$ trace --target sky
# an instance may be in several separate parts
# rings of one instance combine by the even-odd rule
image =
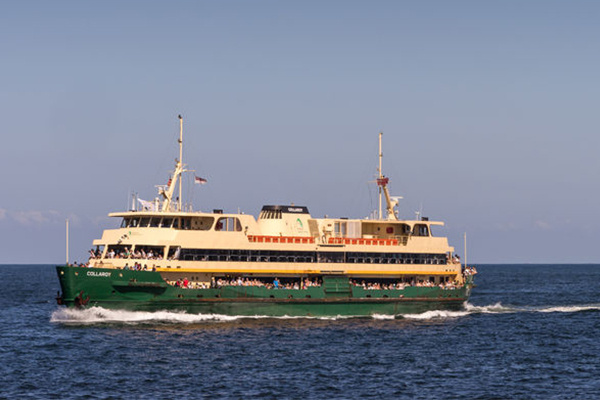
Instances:
[[[178,153],[179,113],[184,117],[184,163],[209,183],[184,187],[185,200],[204,212],[214,209],[257,215],[264,203],[306,205],[313,216],[366,218],[377,206],[376,186],[378,133],[383,131],[383,171],[390,179],[391,195],[403,196],[399,208],[401,218],[414,218],[416,212],[447,224],[433,233],[446,236],[462,255],[466,232],[469,263],[600,263],[596,247],[600,237],[600,114],[598,110],[600,87],[600,2],[539,0],[519,1],[113,1],[34,1],[0,2],[0,182],[0,263],[64,263],[67,219],[70,227],[70,260],[84,261],[94,239],[119,223],[107,213],[127,210],[133,191],[143,200],[156,198],[155,185],[166,183]]]

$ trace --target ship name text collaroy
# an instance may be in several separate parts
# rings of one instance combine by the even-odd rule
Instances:
[[[111,272],[102,272],[88,271],[87,274],[87,276],[104,277],[109,277],[111,276]]]

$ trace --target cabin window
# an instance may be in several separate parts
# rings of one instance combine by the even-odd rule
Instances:
[[[164,228],[169,228],[172,226],[173,222],[173,218],[163,218],[160,226]]]
[[[334,236],[337,237],[347,237],[347,222],[345,221],[336,221],[334,224]]]
[[[191,229],[191,218],[181,218],[181,225],[180,229],[187,230]]]
[[[155,227],[153,228],[159,227],[161,219],[160,217],[152,217],[150,221],[150,227]]]
[[[201,217],[199,218],[193,218],[192,220],[191,229],[196,230],[209,230],[212,226],[214,221],[214,217]]]
[[[128,226],[129,227],[134,228],[139,226],[139,218],[135,217],[133,219],[132,217]]]
[[[150,218],[148,217],[142,217],[140,220],[139,228],[140,227],[147,227],[150,221]]]
[[[179,259],[181,252],[181,247],[179,246],[173,246],[169,248],[168,256],[168,260],[179,260]]]
[[[238,218],[234,217],[223,217],[218,220],[216,225],[215,226],[215,230],[218,231],[241,231],[242,229],[241,224]]]
[[[97,245],[95,250],[93,249],[90,250],[89,255],[90,253],[90,258],[95,259],[97,258],[98,259],[102,258],[104,251],[104,245]]]
[[[120,226],[121,228],[125,228],[128,227],[130,220],[129,218],[123,218],[123,219]]]
[[[128,258],[136,259],[159,260],[163,259],[164,251],[164,247],[160,246],[142,245],[136,245],[134,249],[131,252],[131,256]]]
[[[423,236],[421,237],[429,236],[429,233],[428,226],[424,224],[416,224],[413,229],[413,236]]]
[[[105,258],[129,258],[131,255],[130,246],[122,245],[109,245],[106,253]]]

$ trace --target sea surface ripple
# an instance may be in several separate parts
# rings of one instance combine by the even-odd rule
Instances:
[[[71,310],[56,306],[54,299],[59,288],[55,270],[51,265],[3,265],[0,269],[7,283],[0,295],[0,399],[84,399],[225,398],[306,399],[398,398],[415,399],[447,398],[490,399],[587,399],[600,397],[600,265],[478,265],[477,285],[469,302],[459,312],[435,311],[414,315],[359,317],[301,318],[238,317],[164,312],[153,313],[116,311],[99,308]]]

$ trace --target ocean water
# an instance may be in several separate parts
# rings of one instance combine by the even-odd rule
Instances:
[[[472,297],[461,312],[434,311],[418,315],[380,316],[369,318],[239,318],[214,315],[191,315],[168,312],[142,313],[111,311],[97,308],[81,311],[67,310],[56,305],[54,298],[59,288],[54,268],[49,265],[0,266],[5,285],[0,294],[0,399],[155,399],[227,398],[300,399],[404,398],[409,399],[600,399],[600,265],[481,265]]]

